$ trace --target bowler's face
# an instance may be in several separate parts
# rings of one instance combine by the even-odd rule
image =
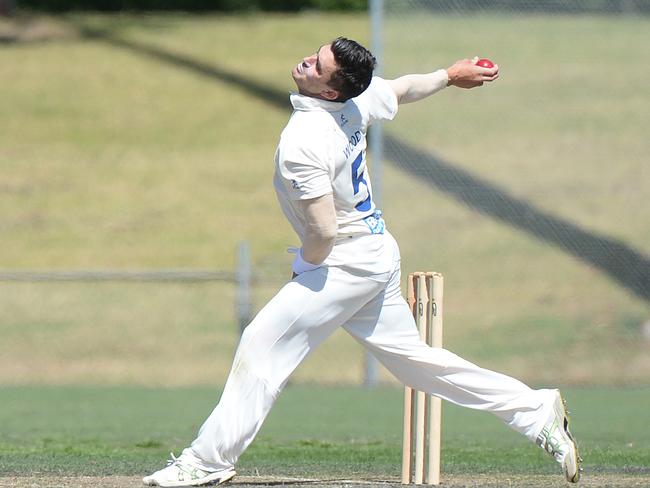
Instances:
[[[297,86],[299,93],[305,95],[328,100],[335,100],[339,95],[338,91],[334,90],[327,85],[333,74],[338,68],[335,61],[333,53],[331,49],[331,45],[327,44],[320,47],[317,52],[303,59],[292,71],[292,76]]]

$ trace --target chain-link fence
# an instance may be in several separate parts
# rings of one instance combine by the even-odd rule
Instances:
[[[397,0],[383,2],[374,18],[375,43],[385,77],[446,67],[459,58],[488,57],[500,66],[500,80],[471,92],[450,87],[429,100],[401,107],[396,120],[383,126],[383,164],[381,183],[384,209],[389,227],[401,239],[404,270],[436,270],[445,274],[445,343],[454,351],[485,366],[502,370],[536,384],[637,384],[650,382],[649,340],[650,266],[648,240],[650,233],[650,180],[648,168],[650,113],[649,64],[641,61],[650,41],[648,2],[602,1],[507,2]]]
[[[289,271],[286,260],[263,258],[252,264],[250,243],[244,242],[238,246],[238,262],[232,270],[223,271],[188,269],[172,270],[144,270],[0,271],[0,384],[144,384],[154,386],[167,386],[200,384],[213,385],[225,382],[242,328],[287,280]],[[335,335],[298,369],[293,378],[294,382],[360,384],[364,377],[362,352],[351,340],[340,333]]]

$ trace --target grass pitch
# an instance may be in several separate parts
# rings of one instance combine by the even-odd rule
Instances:
[[[14,476],[91,476],[141,476],[161,466],[171,450],[177,453],[192,440],[201,423],[218,401],[218,392],[207,388],[152,389],[128,387],[4,387],[0,392],[0,480]],[[239,461],[238,471],[241,475],[265,478],[351,479],[397,482],[401,457],[402,390],[398,389],[317,388],[290,385],[281,396],[257,439]],[[564,391],[573,414],[573,430],[578,439],[585,462],[585,477],[620,475],[650,482],[650,436],[647,406],[650,401],[650,389],[578,389]],[[445,404],[443,408],[443,474],[461,477],[480,475],[485,479],[503,479],[508,476],[560,476],[556,464],[540,450],[503,425],[494,416]]]

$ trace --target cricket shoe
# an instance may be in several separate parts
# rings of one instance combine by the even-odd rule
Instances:
[[[151,486],[168,487],[166,488],[211,485],[219,485],[228,481],[236,475],[236,472],[232,469],[216,471],[208,471],[197,466],[181,454],[177,459],[172,453],[166,467],[150,475],[143,478],[144,485]]]
[[[580,465],[583,460],[579,457],[577,444],[569,430],[569,419],[566,407],[566,403],[557,389],[549,419],[538,436],[536,442],[541,448],[554,457],[557,462],[561,465],[567,481],[573,483],[578,483],[582,469]]]

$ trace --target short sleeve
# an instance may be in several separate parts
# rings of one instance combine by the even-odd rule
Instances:
[[[332,184],[328,169],[326,164],[318,158],[318,151],[304,147],[296,147],[293,149],[279,154],[279,162],[278,167],[287,193],[292,200],[302,200],[316,198],[332,192]]]
[[[370,85],[363,93],[354,99],[355,102],[361,111],[366,123],[370,125],[373,121],[380,120],[392,120],[395,116],[398,110],[398,100],[393,90],[385,79],[377,77],[373,77]]]

